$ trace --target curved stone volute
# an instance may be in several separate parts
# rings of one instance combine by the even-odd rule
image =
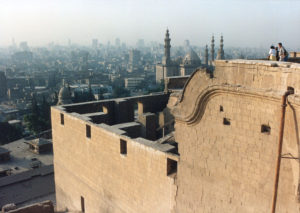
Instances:
[[[287,86],[292,86],[296,89],[300,84],[300,65],[290,63],[274,62],[267,61],[233,60],[229,61],[225,60],[219,60],[215,61],[216,65],[212,79],[206,69],[199,69],[192,74],[185,86],[180,103],[172,111],[177,121],[185,121],[190,123],[190,120],[196,120],[193,118],[198,112],[200,102],[209,97],[204,96],[206,91],[210,91],[209,94],[215,94],[219,91],[233,90],[240,91],[243,89],[247,90],[249,94],[254,93],[262,93],[259,95],[266,95],[277,99],[279,100],[281,94],[283,94],[286,90]],[[218,89],[214,92],[209,90],[218,86]],[[297,69],[297,73],[293,72]],[[297,91],[295,93],[297,96]]]

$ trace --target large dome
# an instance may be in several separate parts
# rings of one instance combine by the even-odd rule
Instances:
[[[189,48],[189,50],[187,54],[185,56],[183,60],[183,64],[188,65],[201,65],[201,61],[199,57],[196,53],[192,48]]]
[[[69,104],[72,103],[71,98],[70,92],[69,89],[64,86],[60,89],[58,97],[58,101],[57,105]]]

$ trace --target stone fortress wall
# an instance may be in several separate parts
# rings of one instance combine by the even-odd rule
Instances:
[[[76,104],[59,107],[52,107],[52,125],[53,135],[56,195],[58,210],[64,210],[92,212],[170,212],[174,205],[175,189],[174,176],[167,174],[168,168],[168,160],[178,161],[178,155],[172,153],[173,145],[156,143],[152,140],[144,139],[152,136],[142,131],[144,127],[134,123],[134,105],[138,104],[139,117],[147,128],[151,127],[152,114],[161,110],[166,107],[169,94],[158,94],[149,96]],[[91,130],[87,132],[88,125]],[[140,131],[140,135],[135,134]]]
[[[299,97],[300,89],[300,64],[260,61],[249,61],[241,60],[225,61],[215,61],[216,66],[212,78],[203,70],[195,71],[185,86],[180,102],[173,111],[175,118],[175,139],[178,143],[180,158],[178,165],[177,182],[176,212],[203,212],[207,213],[226,212],[241,212],[245,213],[264,212],[271,212],[279,132],[281,113],[281,98],[288,86],[294,88],[295,94],[288,97],[288,104],[286,113],[283,146],[281,168],[277,207],[277,212],[288,213],[300,212],[299,195],[299,143],[300,101]]]
[[[169,93],[52,107],[52,119],[56,192],[58,209],[65,209],[89,212],[122,212],[193,213],[197,212],[210,213],[229,212],[244,213],[271,212],[281,113],[281,98],[288,87],[294,87],[295,94],[289,96],[286,112],[281,169],[276,213],[291,213],[300,212],[299,132],[300,98],[300,64],[281,62],[237,60],[228,61],[216,60],[214,73],[210,73],[205,69],[199,69],[193,73],[189,79],[175,78],[169,79],[166,84],[173,93]],[[167,143],[155,132],[175,118],[174,143]],[[137,123],[134,108],[138,105],[138,121]],[[184,88],[181,93],[178,88],[186,81]]]

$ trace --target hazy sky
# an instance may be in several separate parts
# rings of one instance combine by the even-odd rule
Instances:
[[[10,45],[13,37],[17,44],[21,41],[28,41],[29,46],[44,45],[52,41],[66,45],[69,38],[73,42],[84,44],[90,44],[92,38],[97,38],[101,43],[105,43],[109,40],[113,43],[117,37],[129,44],[135,44],[137,39],[142,38],[147,42],[152,41],[163,42],[164,34],[168,26],[173,44],[183,44],[185,39],[189,39],[191,44],[198,45],[204,45],[209,42],[212,34],[219,40],[219,36],[223,33],[226,46],[251,46],[260,47],[277,43],[281,41],[290,48],[300,48],[300,0],[212,0],[208,1],[200,0],[79,0],[0,0],[0,46]]]

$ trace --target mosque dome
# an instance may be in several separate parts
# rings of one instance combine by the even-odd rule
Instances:
[[[186,65],[201,65],[201,61],[199,57],[196,53],[192,48],[191,49],[190,47],[188,52],[185,56],[183,60],[183,64]]]
[[[72,103],[71,98],[70,92],[69,89],[64,86],[60,89],[58,97],[58,101],[57,105],[69,104]]]

